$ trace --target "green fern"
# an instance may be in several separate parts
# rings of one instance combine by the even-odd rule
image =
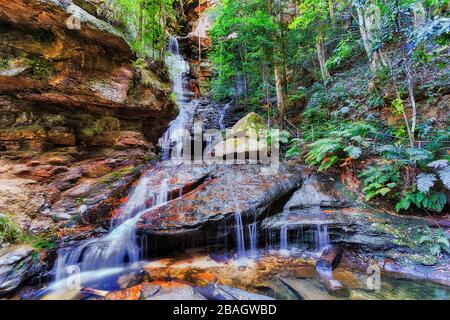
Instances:
[[[402,199],[397,203],[396,207],[396,211],[400,212],[401,211],[410,209],[412,205],[420,209],[424,209],[429,210],[435,212],[442,212],[445,206],[447,200],[445,194],[441,192],[432,191],[425,193],[418,191],[411,191],[406,193]]]
[[[310,165],[320,165],[318,171],[323,171],[328,169],[332,166],[339,161],[340,157],[335,153],[343,152],[344,147],[341,143],[341,139],[321,139],[316,142],[309,145],[310,150],[306,157],[306,163]]]
[[[359,176],[360,178],[364,178],[364,189],[362,190],[365,195],[365,199],[368,201],[376,197],[383,197],[388,195],[393,196],[398,186],[400,179],[400,174],[398,169],[394,166],[386,163],[382,165],[370,167],[362,172]]]
[[[419,231],[416,240],[418,244],[423,246],[428,249],[431,255],[435,256],[439,256],[443,250],[450,254],[450,243],[447,234],[445,230],[441,229],[434,230],[427,226]]]

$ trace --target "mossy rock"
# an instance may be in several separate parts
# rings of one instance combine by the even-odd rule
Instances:
[[[425,266],[434,266],[438,263],[438,259],[434,256],[427,254],[414,254],[407,257],[413,262],[421,264]]]
[[[132,173],[136,170],[136,168],[132,166],[127,166],[129,167],[122,168],[107,175],[102,178],[100,182],[105,185],[111,186],[112,185],[126,176]]]
[[[121,126],[120,122],[117,118],[111,117],[104,117],[99,119],[95,119],[90,116],[85,116],[83,120],[84,127],[80,131],[80,139],[89,139],[106,131],[115,131],[119,130]]]
[[[164,91],[163,85],[162,84],[157,75],[150,70],[146,69],[141,69],[140,75],[140,79],[141,85],[145,86],[143,87],[151,88],[155,90]]]
[[[250,113],[235,124],[231,130],[227,134],[227,138],[229,137],[233,138],[234,137],[246,137],[257,140],[260,136],[262,134],[267,130],[264,119],[259,115],[254,112]]]
[[[97,13],[97,8],[98,8],[95,4],[90,1],[80,0],[73,0],[74,3],[84,10],[90,14],[95,16]]]

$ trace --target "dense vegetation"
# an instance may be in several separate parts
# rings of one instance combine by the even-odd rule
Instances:
[[[167,45],[167,39],[168,31],[175,22],[175,13],[173,7],[174,0],[158,0],[154,1],[146,0],[116,0],[108,2],[114,15],[109,19],[113,19],[123,32],[133,48],[141,58],[149,57],[155,60],[164,60],[164,57]]]
[[[212,31],[213,48],[210,56],[214,67],[212,91],[215,98],[226,101],[234,99],[244,108],[263,114],[272,126],[281,127],[291,135],[287,156],[315,167],[320,171],[339,170],[352,172],[362,180],[366,200],[387,199],[394,203],[397,211],[404,211],[422,209],[429,212],[442,212],[447,202],[446,194],[450,188],[448,100],[439,101],[448,91],[450,84],[449,52],[450,28],[448,0],[244,0],[240,1],[224,0],[210,13],[216,18]]]

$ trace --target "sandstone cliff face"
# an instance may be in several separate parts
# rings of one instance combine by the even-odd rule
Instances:
[[[171,87],[168,76],[163,67],[153,63],[147,63],[146,69],[147,75],[145,83],[140,80],[140,73],[132,67],[132,61],[136,60],[126,40],[110,24],[83,10],[77,4],[89,7],[95,6],[97,2],[62,0],[29,1],[25,0],[0,0],[0,211],[12,213],[21,226],[27,228],[31,226],[41,231],[49,226],[48,221],[74,219],[77,215],[97,210],[99,205],[104,205],[113,189],[112,185],[121,181],[123,187],[129,184],[135,174],[133,169],[149,158],[156,142],[176,114],[176,108],[170,99]],[[92,199],[93,189],[97,192],[96,199]]]
[[[190,80],[188,86],[189,90],[197,94],[197,96],[203,95],[209,93],[209,88],[208,84],[212,77],[211,66],[208,60],[208,54],[211,48],[211,39],[209,34],[213,21],[210,15],[210,11],[216,4],[216,0],[194,0],[183,2],[183,6],[178,4],[177,11],[182,29],[179,33],[184,36],[179,39],[190,64]]]

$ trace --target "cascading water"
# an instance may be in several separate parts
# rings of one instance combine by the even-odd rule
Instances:
[[[317,225],[317,228],[314,234],[315,238],[315,248],[317,252],[321,251],[330,244],[330,238],[327,225]]]
[[[179,109],[179,114],[177,118],[171,122],[169,128],[159,141],[159,146],[161,147],[163,155],[163,160],[168,160],[172,158],[178,159],[182,157],[183,151],[183,147],[187,138],[188,133],[191,129],[195,110],[195,105],[187,101],[186,97],[187,95],[184,78],[189,71],[189,66],[180,53],[179,44],[176,38],[171,36],[169,44],[169,54],[166,60],[166,64],[169,66],[170,72],[174,85],[174,91]]]
[[[239,212],[235,214],[236,234],[237,250],[237,254],[238,258],[257,258],[258,256],[257,244],[258,236],[257,227],[258,227],[256,222],[249,224],[245,227],[243,223],[242,215]],[[247,229],[248,235],[248,243],[247,241],[248,247],[246,244],[245,229]]]
[[[229,111],[233,106],[233,102],[228,102],[220,112],[220,116],[219,123],[220,129],[222,130],[226,129],[226,118]]]
[[[169,199],[169,188],[168,179],[164,179],[160,185],[159,190],[155,191],[155,186],[150,185],[152,171],[148,171],[140,180],[129,196],[127,201],[118,210],[119,214],[112,220],[109,234],[104,238],[88,240],[74,248],[60,250],[55,267],[55,281],[50,287],[50,291],[66,290],[66,282],[74,278],[73,271],[78,274],[80,285],[84,285],[89,281],[97,281],[105,277],[123,271],[123,267],[130,266],[140,261],[142,251],[135,230],[135,226],[146,210],[155,207],[165,204]],[[169,129],[159,141],[163,151],[163,155],[166,160],[170,159],[170,150],[174,147],[174,157],[181,157],[186,131],[191,129],[195,105],[186,102],[186,95],[183,78],[189,69],[188,64],[180,54],[177,39],[171,36],[169,46],[170,54],[167,61],[174,84],[174,90],[180,111],[179,116],[171,123]],[[73,270],[68,273],[68,269]]]
[[[250,243],[250,257],[255,258],[258,256],[257,247],[257,241],[258,237],[257,230],[257,224],[256,222],[249,225],[248,226],[249,235]]]
[[[280,230],[280,249],[284,251],[288,251],[289,250],[288,239],[288,228],[284,226]]]
[[[149,181],[148,176],[144,176],[130,195],[129,199],[119,210],[119,214],[113,221],[110,233],[106,237],[99,239],[94,239],[87,241],[73,249],[67,250],[61,250],[55,267],[55,278],[56,282],[66,279],[68,275],[68,268],[77,267],[78,271],[82,273],[100,271],[135,263],[139,261],[141,257],[141,251],[135,231],[135,226],[146,209],[158,206],[167,202],[168,196],[168,186],[166,181],[161,184],[160,189],[153,197],[149,193]],[[146,205],[146,199],[157,199],[149,205]]]
[[[240,214],[239,212],[235,214],[236,230],[237,251],[238,257],[243,258],[241,257],[246,257],[245,242],[244,231],[242,217],[241,212]]]

